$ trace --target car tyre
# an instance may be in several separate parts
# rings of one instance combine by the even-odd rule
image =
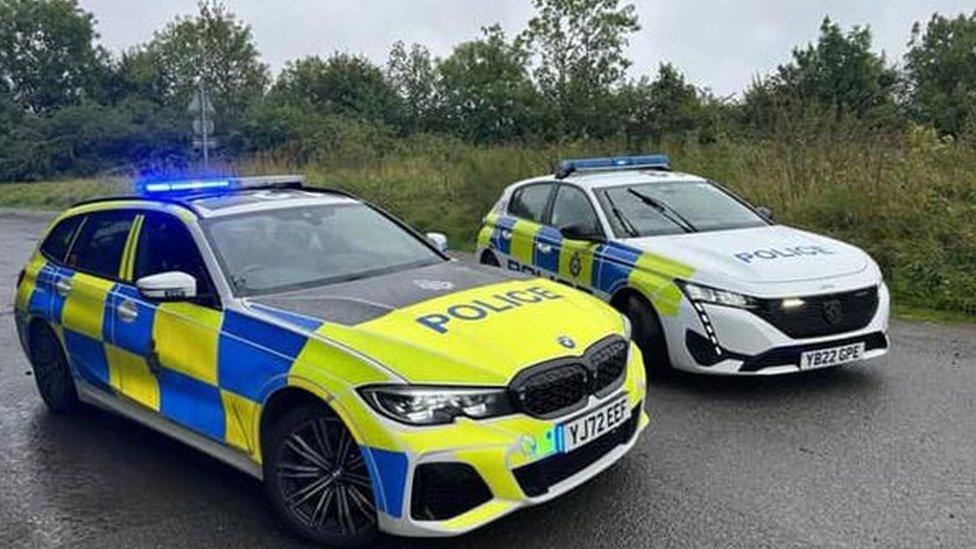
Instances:
[[[376,509],[371,481],[363,454],[349,430],[335,413],[325,405],[305,404],[287,411],[270,427],[263,465],[265,486],[273,505],[281,518],[294,532],[311,541],[325,545],[347,547],[367,544],[378,536]]]
[[[659,318],[653,307],[643,298],[632,293],[626,297],[621,306],[621,310],[631,322],[632,328],[632,337],[642,354],[648,378],[667,376],[674,372],[670,362],[665,334]]]
[[[67,414],[77,411],[80,407],[76,386],[65,354],[59,339],[51,328],[45,324],[37,323],[32,326],[30,334],[29,357],[38,391],[49,410],[56,414]]]

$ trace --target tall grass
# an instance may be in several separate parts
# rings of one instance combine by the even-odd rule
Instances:
[[[676,170],[700,174],[725,184],[752,202],[771,207],[781,222],[834,236],[864,248],[881,263],[897,300],[904,304],[976,315],[976,152],[971,145],[938,138],[933,132],[917,128],[907,134],[871,132],[840,124],[823,131],[786,132],[778,136],[750,139],[726,139],[705,146],[695,142],[669,142],[658,148],[671,155]],[[545,146],[476,146],[449,139],[423,136],[385,144],[382,148],[360,143],[342,146],[309,164],[299,165],[282,155],[266,154],[226,167],[241,173],[303,172],[312,185],[344,188],[395,213],[422,230],[441,230],[448,234],[454,246],[471,250],[481,218],[505,186],[521,178],[550,172],[555,159],[621,153],[628,148],[616,142],[576,143]],[[0,185],[0,205],[58,208],[88,196],[123,191],[127,184],[120,180]]]

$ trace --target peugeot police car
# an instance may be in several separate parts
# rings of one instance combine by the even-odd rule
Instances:
[[[305,189],[296,177],[147,183],[137,195],[93,201],[74,206],[55,220],[17,281],[16,325],[44,401],[54,412],[69,412],[83,401],[126,415],[264,480],[270,499],[286,524],[309,539],[331,544],[365,543],[378,531],[411,536],[449,536],[469,531],[520,508],[554,498],[593,477],[626,454],[646,424],[644,368],[625,317],[593,297],[545,279],[513,277],[494,269],[455,262],[445,255],[443,235],[420,236],[398,220],[342,192]]]
[[[767,210],[753,207],[715,183],[701,177],[670,171],[667,156],[644,156],[573,160],[561,163],[556,174],[522,181],[509,186],[486,218],[478,236],[477,253],[481,263],[546,277],[592,292],[626,314],[631,320],[635,339],[650,370],[674,368],[708,374],[768,375],[883,359],[888,348],[889,293],[877,264],[862,250],[836,240],[775,223]]]

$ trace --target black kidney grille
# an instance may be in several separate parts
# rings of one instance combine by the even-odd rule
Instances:
[[[533,416],[549,418],[565,414],[584,406],[592,393],[602,397],[620,385],[626,371],[629,343],[618,337],[611,337],[594,344],[580,358],[564,358],[534,366],[522,371],[509,386],[513,398],[523,412]]]
[[[867,326],[876,314],[879,304],[878,287],[871,287],[860,290],[826,295],[802,297],[804,304],[794,308],[783,308],[781,300],[764,300],[759,308],[754,310],[756,314],[792,338],[808,338],[835,335],[858,330]]]
[[[589,376],[586,368],[581,364],[566,364],[561,366],[544,369],[525,378],[514,389],[516,399],[524,411],[532,415],[544,417],[553,415],[562,411],[572,409],[585,402],[589,394]]]
[[[594,371],[593,382],[593,390],[599,394],[615,387],[618,381],[622,380],[627,366],[628,352],[628,345],[626,341],[616,339],[609,343],[596,349],[589,355],[590,363]]]

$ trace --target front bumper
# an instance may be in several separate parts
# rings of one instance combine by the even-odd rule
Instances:
[[[705,347],[710,352],[714,349],[702,316],[687,299],[683,300],[678,315],[662,320],[668,343],[668,349],[672,364],[675,368],[696,373],[724,375],[775,375],[800,371],[799,357],[803,352],[840,346],[852,343],[865,343],[865,351],[860,363],[881,363],[885,361],[889,346],[887,334],[890,311],[890,293],[883,283],[879,288],[879,302],[874,316],[862,329],[821,337],[797,339],[787,335],[765,320],[746,310],[715,305],[704,305],[703,310],[721,350],[710,357],[699,350]]]
[[[550,500],[582,484],[616,462],[631,449],[649,421],[643,407],[646,389],[643,364],[640,355],[632,344],[626,377],[620,388],[604,398],[591,397],[585,409],[560,418],[543,420],[520,414],[486,421],[460,420],[445,426],[417,428],[402,425],[377,415],[375,419],[384,432],[382,449],[371,445],[367,432],[362,449],[370,469],[381,530],[394,535],[436,537],[459,535],[477,528],[519,509]],[[568,453],[561,453],[555,448],[556,429],[560,423],[596,409],[618,398],[625,393],[631,413],[630,420],[588,444]]]

